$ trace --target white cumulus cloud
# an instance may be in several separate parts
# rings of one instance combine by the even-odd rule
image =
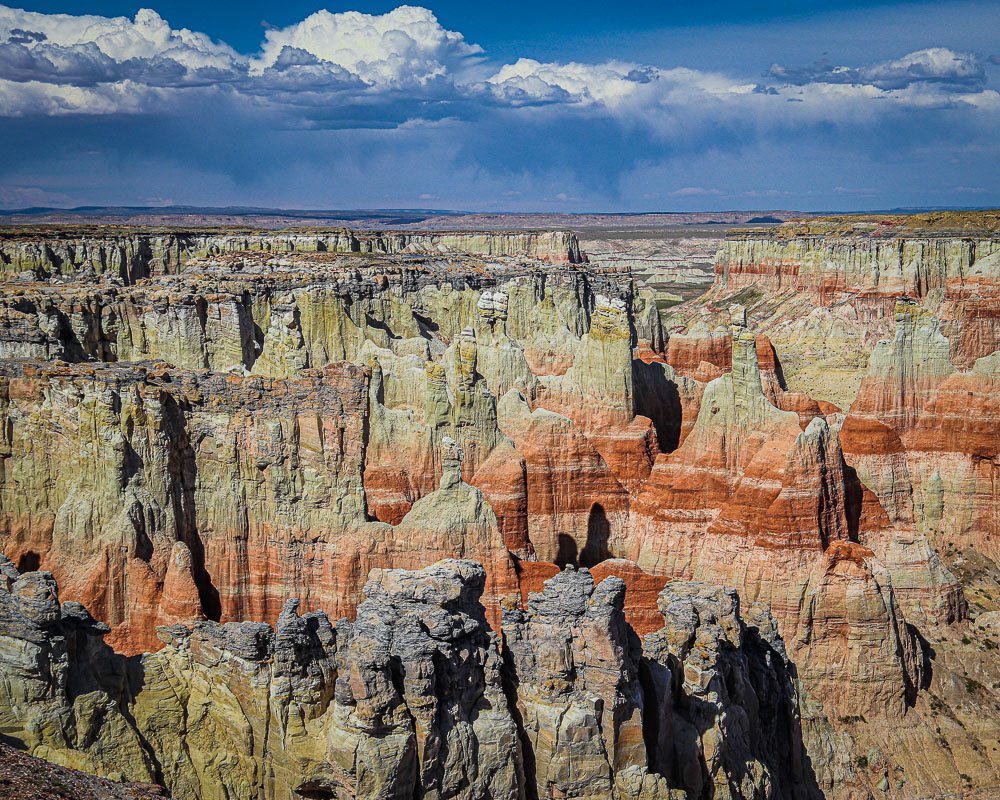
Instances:
[[[368,86],[384,88],[401,88],[424,85],[435,80],[450,79],[472,65],[483,51],[478,45],[467,43],[462,34],[444,29],[430,10],[420,7],[402,6],[386,14],[373,15],[356,12],[331,13],[325,10],[318,11],[297,24],[281,29],[267,31],[260,55],[254,62],[254,70],[259,73],[278,64],[288,48],[314,57],[317,63],[328,63],[356,76]]]
[[[808,67],[787,67],[773,63],[768,74],[782,82],[801,85],[816,83],[869,85],[885,90],[902,89],[917,84],[935,83],[964,89],[981,87],[986,81],[985,67],[976,54],[959,52],[943,47],[935,47],[912,52],[901,57],[858,67],[836,66],[827,61],[819,61]]]
[[[715,72],[611,60],[598,63],[540,61],[526,56],[506,64],[489,62],[483,49],[444,27],[428,8],[404,5],[384,14],[319,11],[286,28],[268,30],[257,52],[244,55],[200,32],[174,28],[154,10],[142,9],[133,18],[37,13],[0,6],[0,117],[169,113],[182,115],[193,99],[229,104],[274,126],[292,128],[383,128],[444,119],[476,121],[499,113],[528,126],[566,118],[611,121],[629,134],[640,133],[655,142],[690,141],[706,131],[756,135],[810,125],[867,125],[890,114],[912,110],[960,110],[993,115],[1000,109],[1000,94],[986,86],[985,61],[976,55],[939,47],[915,51],[894,59],[851,67],[819,62],[807,68],[772,65],[763,81]]]
[[[77,16],[62,14],[44,14],[0,6],[0,42],[4,48],[27,52],[40,64],[49,59],[56,68],[55,75],[44,71],[34,77],[38,79],[57,78],[68,69],[71,75],[87,63],[106,70],[112,65],[135,64],[139,62],[160,62],[165,68],[170,61],[188,70],[208,69],[228,72],[244,59],[227,45],[216,42],[204,34],[184,29],[175,30],[154,10],[140,9],[133,20],[123,17]],[[113,71],[103,75],[94,75],[95,79],[114,80]]]

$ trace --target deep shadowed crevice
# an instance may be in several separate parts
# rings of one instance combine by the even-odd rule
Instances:
[[[21,554],[18,561],[17,568],[20,573],[32,572],[37,571],[40,567],[40,557],[38,553],[29,550]]]
[[[801,798],[805,800],[821,800],[824,795],[820,787],[804,742],[797,690],[799,678],[795,664],[777,651],[755,626],[746,626],[744,630],[744,647],[748,660],[751,687],[758,700],[758,718],[760,727],[757,738],[758,757],[770,767],[775,783],[775,796]]]
[[[143,510],[141,506],[138,509],[138,519],[133,520],[136,535],[135,542],[134,557],[150,563],[154,553],[154,546],[148,535],[146,527],[146,521],[143,515]]]
[[[845,493],[845,510],[847,521],[849,541],[858,542],[859,529],[864,497],[864,487],[855,469],[847,464],[841,456],[842,472],[844,477]]]
[[[772,343],[769,343],[769,346],[774,367],[775,378],[779,387],[782,391],[787,391],[787,386],[780,361],[777,352]]]
[[[404,670],[402,662],[399,656],[391,656],[387,666],[389,674],[389,678],[400,699],[404,698]]]
[[[365,316],[365,323],[367,327],[382,331],[389,340],[399,340],[401,337],[392,331],[384,320],[377,319],[366,313]]]
[[[657,363],[647,364],[638,358],[632,361],[636,414],[647,417],[652,421],[657,437],[657,441],[660,451],[666,453],[674,452],[679,445],[682,422],[682,408],[677,384],[668,379],[663,365]]]
[[[140,237],[138,244],[137,251],[133,259],[128,262],[122,258],[119,274],[126,285],[134,285],[138,279],[150,276],[150,266],[153,261],[153,254],[149,237]]]
[[[421,337],[429,340],[435,338],[435,334],[439,332],[439,325],[430,318],[413,311],[413,316],[418,325],[418,327]]]
[[[141,456],[131,445],[131,439],[133,435],[133,422],[130,417],[127,421],[126,435],[123,443],[124,453],[122,460],[120,479],[122,489],[129,484],[134,476],[142,470],[144,466],[144,462]]]
[[[306,800],[334,800],[337,796],[334,791],[323,787],[317,783],[312,781],[308,781],[293,790],[295,796],[303,798]]]
[[[8,734],[0,733],[0,743],[19,750],[26,751],[28,747],[26,742],[19,738]]]
[[[933,663],[937,654],[934,648],[914,625],[907,623],[906,625],[908,632],[914,636],[920,648],[921,653],[922,665],[921,680],[919,690],[925,690],[929,689],[932,681],[933,669]],[[911,699],[908,691],[907,696],[908,705],[914,705],[916,698],[916,688]]]
[[[525,793],[525,800],[539,800],[536,776],[537,772],[536,760],[531,741],[526,732],[522,713],[518,704],[518,690],[519,682],[510,648],[505,646],[501,651],[501,684],[506,699],[507,705],[516,727],[521,748]]]
[[[399,699],[399,702],[405,706],[405,668],[399,655],[391,655],[387,663],[388,677]],[[413,800],[420,800],[423,793],[423,787],[421,783],[422,773],[422,765],[417,756],[415,745],[415,740],[411,737],[410,744],[413,748],[411,788],[411,796]],[[413,722],[412,715],[407,707],[407,712]],[[408,760],[404,756],[403,763]]]
[[[647,764],[650,771],[669,778],[668,770],[669,764],[664,757],[662,742],[665,733],[664,728],[666,705],[662,690],[665,671],[660,664],[646,659],[641,659],[639,663],[638,675],[642,692],[643,705],[642,724],[642,733],[647,755]]]
[[[185,414],[171,395],[166,394],[163,403],[164,421],[173,434],[171,438],[173,445],[169,453],[168,467],[170,476],[170,497],[178,538],[186,544],[191,554],[194,578],[203,612],[209,620],[220,621],[222,613],[220,595],[207,569],[204,545],[199,534],[195,496],[197,481],[197,465],[193,448],[188,433]]]
[[[136,736],[152,770],[155,783],[166,788],[165,778],[161,763],[157,758],[155,749],[144,734],[130,710],[132,701],[142,692],[146,682],[144,656],[125,657],[113,651],[109,646],[102,642],[103,647],[106,647],[112,661],[121,665],[119,669],[113,670],[113,674],[124,674],[126,678],[124,689],[117,698],[117,708],[130,725]],[[113,690],[109,685],[103,688],[113,697]]]

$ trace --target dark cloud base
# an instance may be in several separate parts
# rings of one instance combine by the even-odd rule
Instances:
[[[441,27],[428,11],[412,8],[361,21],[382,31],[362,49],[351,50],[362,30],[350,15],[317,15],[310,24],[269,31],[260,52],[249,57],[200,34],[179,34],[156,14],[79,23],[92,40],[72,41],[45,16],[0,7],[0,136],[8,156],[0,161],[0,206],[24,197],[58,197],[61,204],[141,204],[149,199],[193,204],[321,207],[412,206],[429,196],[446,208],[517,210],[538,208],[643,210],[772,206],[774,196],[789,199],[803,209],[996,202],[1000,203],[1000,97],[990,84],[999,58],[930,47],[868,64],[841,65],[822,58],[806,68],[772,64],[763,77],[751,78],[617,62],[492,64],[480,49]]]

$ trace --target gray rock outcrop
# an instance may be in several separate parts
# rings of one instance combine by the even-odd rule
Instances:
[[[287,600],[275,627],[256,622],[176,624],[157,629],[165,647],[157,653],[125,658],[103,643],[108,630],[76,602],[59,605],[56,584],[48,572],[18,573],[8,560],[0,565],[0,731],[25,750],[65,766],[126,780],[161,783],[179,800],[251,797],[272,800],[299,798],[522,800],[526,798],[808,798],[789,666],[770,614],[755,607],[753,626],[741,620],[736,592],[693,583],[670,582],[658,598],[666,624],[641,644],[623,616],[624,581],[612,575],[596,586],[588,570],[567,570],[552,577],[522,608],[505,600],[502,649],[481,602],[486,570],[475,561],[445,560],[418,571],[374,569],[356,619],[332,626],[323,612],[299,613],[299,600]]]

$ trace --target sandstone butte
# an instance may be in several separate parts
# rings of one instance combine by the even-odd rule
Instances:
[[[1000,239],[997,213],[882,218],[826,218],[731,233],[719,255],[714,287],[660,319],[654,296],[625,270],[590,266],[570,232],[361,233],[343,230],[0,229],[0,543],[0,731],[3,741],[68,768],[165,789],[175,798],[570,798],[841,798],[996,797],[1000,779],[1000,551]]]

